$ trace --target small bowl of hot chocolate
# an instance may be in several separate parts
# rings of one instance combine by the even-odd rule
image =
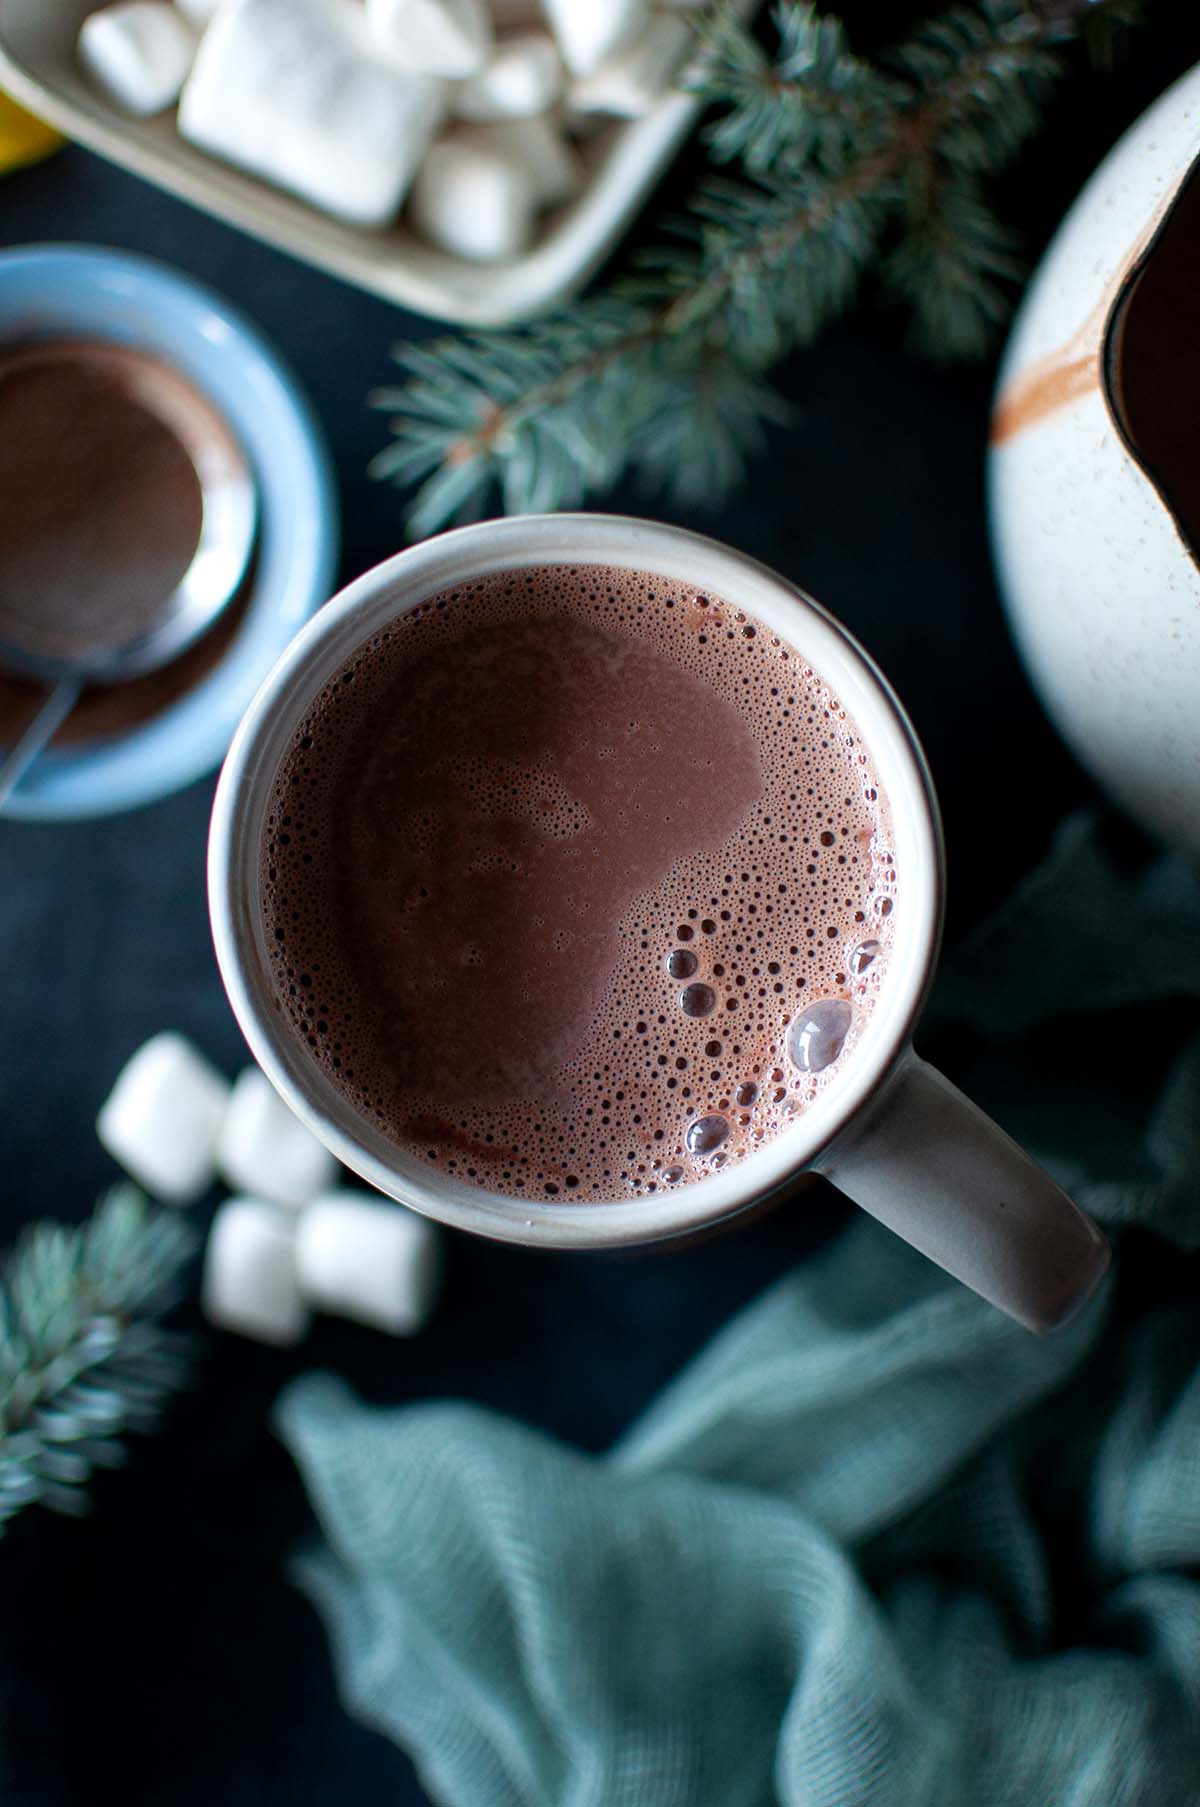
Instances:
[[[1,807],[6,816],[64,820],[115,812],[165,796],[216,767],[253,693],[294,633],[331,592],[337,561],[337,510],[329,459],[309,407],[276,354],[223,300],[181,275],[137,256],[87,247],[31,246],[0,252],[0,648],[0,765],[37,715],[46,680],[21,654],[22,633],[78,653],[150,628],[159,601],[210,575],[219,562],[223,469],[233,469],[253,498],[253,542],[240,548],[238,571],[223,607],[154,666],[117,681],[89,681],[46,750],[30,763]]]

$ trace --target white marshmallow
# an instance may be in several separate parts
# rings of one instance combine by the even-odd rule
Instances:
[[[316,1200],[299,1216],[294,1257],[302,1295],[316,1307],[397,1335],[411,1335],[425,1325],[435,1300],[440,1276],[440,1239],[433,1224],[402,1206],[369,1194],[336,1191]]]
[[[366,0],[366,19],[379,49],[394,58],[404,67],[455,80],[473,76],[485,66],[492,46],[492,20],[482,0]]]
[[[236,1080],[217,1142],[216,1159],[221,1175],[233,1189],[252,1193],[284,1208],[298,1209],[331,1185],[336,1173],[336,1159],[287,1105],[257,1067],[247,1067]]]
[[[196,36],[184,18],[165,0],[126,0],[85,17],[80,29],[78,45],[80,59],[91,78],[118,105],[131,114],[145,117],[164,112],[177,101],[196,53]]]
[[[652,21],[646,32],[627,49],[572,85],[569,100],[572,108],[584,113],[600,113],[629,118],[643,116],[660,100],[678,74],[695,39],[684,19],[661,14]]]
[[[270,1344],[289,1345],[298,1342],[308,1327],[309,1315],[299,1289],[295,1261],[295,1221],[267,1202],[256,1198],[238,1197],[227,1200],[218,1210],[212,1224],[205,1253],[201,1293],[202,1308],[212,1324]]]
[[[404,71],[380,62],[373,54],[362,7],[351,0],[225,0],[204,35],[181,101],[178,129],[191,142],[297,194],[336,217],[360,226],[382,226],[395,215],[444,110],[443,86],[428,76]]]
[[[525,119],[514,119],[471,128],[460,135],[496,155],[507,158],[522,169],[533,186],[535,203],[539,207],[555,206],[571,197],[579,188],[582,178],[582,167],[577,156],[560,131],[544,116]]]
[[[645,30],[649,19],[649,0],[543,0],[544,11],[561,49],[564,61],[573,74],[584,77],[619,53]]]
[[[213,17],[224,0],[174,0],[174,4],[185,19],[197,33],[202,32]]]
[[[475,134],[491,128],[478,127],[442,140],[431,147],[419,172],[413,190],[411,216],[415,229],[443,250],[469,261],[493,262],[519,255],[532,241],[537,206],[536,185],[528,170],[510,156],[475,140]]]
[[[158,1198],[177,1204],[191,1203],[207,1189],[215,1175],[215,1148],[231,1089],[223,1077],[183,1036],[165,1031],[144,1044],[124,1066],[98,1116],[96,1125],[99,1142],[137,1181]]]
[[[469,121],[483,122],[534,116],[550,109],[561,96],[565,80],[562,61],[554,41],[544,33],[528,33],[500,41],[488,66],[458,89],[454,104],[458,116]]]

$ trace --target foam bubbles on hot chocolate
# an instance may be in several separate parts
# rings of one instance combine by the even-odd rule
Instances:
[[[686,1129],[684,1140],[688,1152],[699,1159],[715,1154],[728,1140],[731,1128],[729,1121],[724,1116],[715,1113],[693,1120]]]
[[[852,1007],[845,998],[820,998],[797,1011],[788,1027],[786,1045],[789,1057],[799,1071],[805,1073],[822,1072],[833,1064],[840,1056],[853,1020]]]
[[[446,1175],[520,1198],[613,1200],[684,1185],[747,1157],[795,1121],[839,1074],[871,1020],[895,931],[897,880],[886,801],[855,724],[821,677],[769,628],[726,602],[646,574],[586,566],[494,575],[437,596],[371,638],[323,690],[296,734],[273,787],[262,894],[277,988],[282,1007],[325,1075],[396,1144]]]

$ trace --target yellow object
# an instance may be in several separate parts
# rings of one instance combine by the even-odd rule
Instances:
[[[5,95],[0,92],[0,173],[34,163],[49,155],[63,143],[61,136],[41,120],[30,114]]]

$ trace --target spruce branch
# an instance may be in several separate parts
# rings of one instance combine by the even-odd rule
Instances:
[[[102,1198],[91,1218],[78,1228],[46,1223],[30,1226],[18,1243],[0,1280],[0,1526],[34,1501],[74,1515],[86,1510],[85,1485],[95,1468],[117,1466],[122,1458],[121,1435],[151,1428],[167,1396],[181,1384],[185,1370],[183,1339],[161,1328],[157,1320],[175,1301],[181,1270],[193,1247],[192,1233],[181,1218],[151,1208],[135,1188],[122,1185]]]
[[[725,110],[705,131],[710,156],[719,163],[739,162],[752,175],[788,162],[842,168],[848,155],[882,147],[904,95],[888,81],[886,70],[874,68],[851,54],[843,25],[831,16],[820,16],[811,5],[782,4],[771,15],[780,40],[773,57],[728,6],[702,18],[697,27],[703,59],[702,73],[693,84],[706,99]]]
[[[471,333],[395,350],[404,381],[374,393],[370,402],[391,415],[392,442],[372,461],[371,474],[418,490],[407,521],[414,538],[486,511],[497,491],[506,513],[572,507],[629,475],[685,501],[715,500],[734,484],[783,408],[764,379],[781,357],[813,340],[853,304],[868,273],[877,273],[883,294],[907,306],[915,348],[940,359],[980,355],[994,340],[1021,272],[1014,239],[988,206],[983,179],[1003,167],[1036,128],[1043,106],[1066,67],[1062,47],[1082,37],[1103,53],[1137,13],[1136,0],[980,0],[944,10],[878,62],[856,56],[840,23],[801,0],[782,0],[772,14],[778,45],[770,54],[725,5],[702,21],[695,87],[717,112],[705,135],[714,170],[704,179],[662,243],[608,289],[522,328]]]

